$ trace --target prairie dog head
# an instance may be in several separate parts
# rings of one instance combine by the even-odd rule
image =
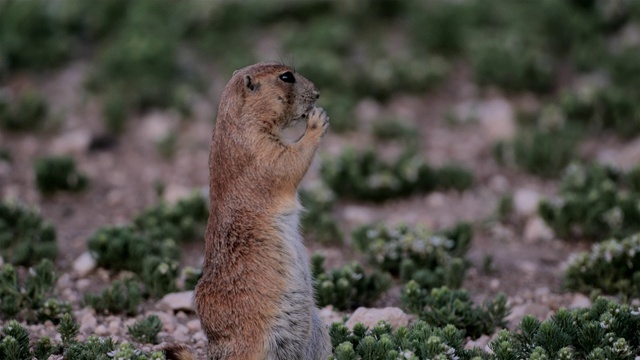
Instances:
[[[287,127],[306,117],[309,112],[314,106],[319,94],[314,84],[299,74],[292,68],[281,64],[259,63],[235,71],[232,78],[226,86],[222,96],[218,117],[218,121],[227,114],[226,118],[232,121],[242,121],[244,126],[250,126],[254,122],[272,131]]]

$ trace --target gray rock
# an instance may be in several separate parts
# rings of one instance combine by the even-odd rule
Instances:
[[[575,294],[573,299],[570,305],[569,304],[569,309],[582,308],[587,308],[591,307],[592,302],[591,301],[587,296],[577,293],[579,294]]]
[[[539,202],[541,197],[539,193],[533,190],[527,189],[518,189],[514,194],[513,198],[514,206],[515,211],[517,215],[528,217],[536,214]]]
[[[372,327],[376,325],[381,321],[386,321],[390,323],[393,328],[395,328],[408,325],[410,320],[410,316],[404,313],[401,309],[394,307],[389,307],[381,309],[369,308],[360,307],[353,313],[345,325],[351,329],[355,324],[360,323],[364,324],[365,326]]]
[[[540,320],[544,320],[548,318],[552,310],[548,306],[538,303],[529,303],[531,304],[526,304],[515,306],[511,309],[511,313],[507,316],[506,320],[508,321],[508,328],[513,329],[517,328],[520,322],[524,317],[524,316],[529,314],[534,316]]]
[[[93,311],[86,311],[82,316],[80,319],[80,332],[89,334],[93,333],[94,329],[96,329],[97,324],[97,320]]]
[[[533,243],[540,240],[546,241],[547,240],[552,240],[554,236],[553,230],[539,217],[535,217],[528,220],[525,226],[523,235],[526,242]]]
[[[478,105],[478,117],[483,130],[487,138],[493,141],[508,140],[514,138],[516,131],[516,127],[514,119],[514,111],[510,102],[503,98],[497,98],[483,102]]]
[[[84,252],[74,261],[73,265],[73,269],[80,277],[84,277],[93,271],[96,267],[96,261],[93,257],[89,252]]]
[[[464,346],[464,349],[469,350],[475,348],[479,348],[485,350],[486,350],[488,344],[491,339],[491,337],[487,335],[483,335],[477,339],[473,340],[469,340]]]
[[[164,311],[175,311],[182,310],[194,312],[193,295],[193,291],[182,291],[184,292],[171,293],[164,296],[156,305],[157,308]]]
[[[325,324],[330,325],[335,322],[342,322],[343,318],[342,314],[339,313],[334,310],[333,306],[329,305],[319,310],[319,315]]]

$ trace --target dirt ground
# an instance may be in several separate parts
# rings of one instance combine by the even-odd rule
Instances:
[[[189,120],[181,120],[175,113],[158,111],[130,120],[126,132],[116,139],[107,139],[102,149],[96,143],[104,134],[99,105],[96,99],[84,96],[83,80],[89,65],[75,61],[62,70],[37,77],[16,76],[8,83],[9,88],[34,85],[42,91],[52,105],[54,114],[63,119],[58,128],[43,134],[18,134],[0,133],[0,144],[10,150],[14,162],[0,165],[0,197],[20,199],[24,203],[40,208],[44,217],[56,225],[60,250],[57,265],[62,272],[69,271],[74,260],[85,251],[88,237],[104,225],[127,223],[137,213],[158,201],[156,183],[165,183],[165,196],[171,200],[186,194],[192,189],[206,189],[208,181],[208,148],[219,95],[229,74],[213,77],[207,95],[194,98],[194,117]],[[462,193],[440,192],[389,201],[380,205],[366,203],[339,201],[335,214],[345,235],[364,222],[384,220],[388,223],[424,224],[433,229],[439,229],[463,220],[474,223],[475,234],[469,257],[472,263],[464,285],[478,301],[499,292],[506,293],[513,305],[543,301],[550,311],[570,304],[574,299],[573,294],[563,294],[561,281],[562,269],[570,255],[588,248],[588,244],[566,242],[551,238],[526,238],[526,229],[536,215],[516,212],[507,223],[496,222],[494,214],[501,195],[525,190],[544,196],[553,196],[558,184],[498,165],[490,154],[494,140],[481,121],[472,121],[453,125],[445,119],[447,112],[466,102],[483,102],[503,96],[492,90],[480,90],[473,85],[466,70],[459,66],[449,81],[434,91],[420,96],[397,96],[386,105],[365,99],[356,109],[357,132],[345,135],[329,132],[319,151],[332,156],[348,145],[375,146],[368,130],[371,120],[382,114],[397,114],[417,125],[420,133],[419,151],[433,164],[456,162],[472,170],[476,179],[474,187]],[[89,175],[91,183],[87,191],[77,194],[59,194],[43,198],[36,190],[32,165],[35,158],[52,154],[72,154],[80,169]],[[337,266],[360,257],[348,247],[348,235],[344,246],[328,247],[308,241],[309,250],[326,253],[328,266]],[[177,134],[177,150],[171,159],[160,156],[156,142],[169,132]],[[184,265],[200,266],[203,243],[187,245],[183,257]],[[380,305],[399,305],[399,288],[394,288],[379,301]],[[319,159],[315,160],[303,184],[308,184],[318,179]],[[486,271],[482,264],[489,255],[493,260],[492,270]],[[531,101],[525,97],[506,99],[515,105]],[[586,155],[598,153],[598,148],[586,146]],[[94,287],[100,287],[101,276],[93,276]],[[603,146],[619,146],[610,141]]]

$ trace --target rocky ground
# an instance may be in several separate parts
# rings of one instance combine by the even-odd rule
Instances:
[[[62,273],[57,286],[61,299],[72,303],[81,326],[80,340],[92,334],[128,341],[127,326],[148,314],[157,314],[163,322],[160,345],[144,345],[142,349],[156,349],[170,343],[184,343],[200,355],[204,354],[206,339],[190,302],[191,293],[171,294],[169,299],[148,302],[136,317],[104,316],[81,304],[83,293],[97,291],[122,274],[113,274],[96,267],[86,248],[87,238],[101,226],[128,222],[139,211],[157,202],[155,183],[165,183],[165,197],[171,201],[189,193],[193,188],[206,189],[208,173],[207,165],[209,141],[217,102],[225,77],[219,77],[211,83],[207,95],[194,99],[194,117],[189,121],[180,120],[175,113],[155,111],[143,117],[132,119],[126,132],[106,149],[95,149],[95,142],[104,132],[95,99],[80,97],[87,65],[77,61],[50,76],[15,78],[6,86],[19,87],[27,82],[40,88],[53,106],[53,111],[65,119],[56,130],[43,134],[0,134],[0,144],[12,151],[13,162],[0,162],[0,197],[17,199],[41,209],[43,216],[57,227],[60,251],[56,264]],[[478,302],[501,291],[507,295],[512,308],[509,322],[512,327],[527,313],[545,319],[561,307],[582,307],[591,304],[587,296],[563,292],[561,284],[561,272],[571,255],[588,248],[588,244],[561,242],[535,213],[539,198],[554,196],[558,184],[500,166],[491,157],[491,147],[496,140],[513,138],[515,130],[515,113],[518,108],[539,106],[537,99],[528,96],[506,97],[495,91],[481,91],[472,84],[462,67],[456,76],[436,91],[420,96],[398,96],[385,106],[370,99],[361,101],[356,109],[357,132],[347,135],[329,134],[321,146],[321,153],[332,156],[348,145],[373,146],[369,130],[371,121],[385,114],[398,115],[414,123],[420,131],[420,151],[431,163],[438,164],[453,161],[471,169],[477,179],[473,188],[462,193],[438,192],[390,201],[380,205],[340,201],[335,214],[345,235],[355,227],[367,222],[383,220],[390,224],[401,222],[426,225],[436,230],[464,220],[474,223],[475,237],[469,256],[473,264],[464,285]],[[35,190],[32,160],[46,154],[70,154],[77,160],[80,169],[89,175],[92,183],[86,192],[43,197]],[[399,310],[399,290],[397,286],[380,299],[377,310],[358,309],[355,315],[338,313],[327,307],[321,311],[326,322],[350,318],[373,323],[382,318],[404,325],[412,318]],[[637,140],[624,144],[614,139],[605,137],[588,141],[581,150],[584,155],[593,159],[627,165],[640,158],[640,144]],[[307,241],[311,250],[325,253],[328,267],[341,265],[359,256],[350,249],[347,245],[330,247]],[[506,193],[514,194],[514,213],[507,222],[496,221],[495,212],[500,196]],[[169,160],[160,155],[156,143],[171,133],[177,134],[177,150]],[[203,243],[187,246],[182,264],[200,267]],[[27,325],[35,337],[58,334],[52,323]],[[318,160],[304,180],[304,186],[318,180]],[[446,120],[445,114],[452,111],[465,120],[452,124]],[[469,340],[469,345],[485,346],[489,337]],[[487,256],[493,260],[490,270],[482,266]],[[393,153],[394,147],[379,149]],[[301,131],[301,127],[291,130],[292,134]]]

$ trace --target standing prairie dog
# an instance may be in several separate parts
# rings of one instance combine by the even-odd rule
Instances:
[[[331,352],[328,333],[315,305],[308,258],[298,229],[301,206],[297,196],[297,188],[310,165],[320,141],[327,131],[329,120],[324,110],[314,106],[320,94],[312,83],[289,67],[280,64],[260,63],[235,71],[223,92],[213,133],[210,155],[210,212],[206,233],[205,258],[202,277],[195,289],[195,305],[204,331],[208,338],[207,360],[325,360]],[[306,117],[307,125],[304,135],[295,143],[286,143],[281,137],[281,130]],[[175,358],[187,359],[177,351]]]

